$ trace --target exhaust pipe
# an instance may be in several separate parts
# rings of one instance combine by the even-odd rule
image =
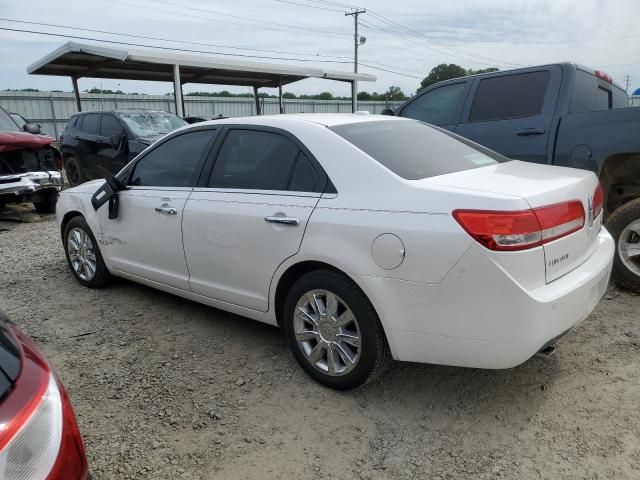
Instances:
[[[551,344],[538,351],[535,355],[535,357],[544,359],[548,359],[555,353],[556,349],[556,345],[555,344]]]

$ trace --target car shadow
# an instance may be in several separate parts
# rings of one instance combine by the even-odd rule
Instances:
[[[554,391],[554,387],[561,382],[561,352],[545,360],[533,358],[518,367],[505,370],[490,370],[399,362],[394,362],[389,370],[378,380],[347,392],[334,391],[321,386],[308,377],[296,363],[279,328],[255,321],[124,280],[119,280],[111,288],[113,294],[137,298],[165,313],[170,320],[158,323],[156,318],[148,327],[158,330],[179,324],[180,337],[173,346],[172,354],[181,345],[215,361],[226,362],[230,368],[242,368],[252,373],[257,365],[269,364],[269,369],[287,373],[285,377],[312,396],[319,394],[331,401],[348,401],[353,408],[374,419],[387,422],[393,417],[398,424],[408,425],[413,421],[445,422],[458,421],[477,424],[479,429],[487,427],[483,423],[515,422],[525,424],[535,417],[541,405]],[[232,365],[234,356],[215,356],[207,343],[198,343],[203,338],[219,339],[226,352],[242,352],[242,365]],[[266,395],[285,397],[295,390],[296,386],[283,384]],[[570,337],[562,342],[570,342]]]

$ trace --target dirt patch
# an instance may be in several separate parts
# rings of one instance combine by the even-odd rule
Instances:
[[[92,473],[95,479],[401,479],[405,478],[622,479],[640,478],[640,298],[612,288],[593,314],[580,327],[560,341],[558,352],[548,361],[534,359],[514,370],[492,371],[398,363],[379,382],[351,392],[341,393],[325,389],[308,378],[295,363],[279,330],[122,280],[104,291],[82,288],[67,270],[58,231],[51,215],[39,223],[5,223],[0,238],[0,307],[36,341],[56,367],[70,393],[86,443]]]

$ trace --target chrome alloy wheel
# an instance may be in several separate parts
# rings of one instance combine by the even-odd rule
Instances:
[[[640,220],[635,220],[624,228],[619,237],[618,242],[618,249],[621,261],[632,272],[640,276]]]
[[[360,358],[361,336],[357,320],[348,306],[340,297],[327,290],[312,290],[303,295],[298,301],[295,308],[293,323],[295,337],[298,345],[308,362],[315,368],[322,372],[331,376],[339,376],[347,374],[355,368]]]
[[[67,248],[69,259],[73,269],[80,278],[85,281],[90,281],[95,276],[97,265],[96,252],[91,238],[85,230],[75,227],[69,233],[67,243]]]

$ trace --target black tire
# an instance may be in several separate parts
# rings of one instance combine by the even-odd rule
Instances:
[[[43,193],[40,201],[34,201],[33,203],[36,210],[40,213],[50,214],[51,213],[55,213],[57,201],[58,201],[58,190],[50,190]]]
[[[85,172],[77,158],[73,156],[69,156],[65,162],[65,170],[67,178],[67,181],[71,187],[76,186],[87,181],[88,179]]]
[[[633,292],[640,293],[640,275],[629,268],[623,261],[621,257],[620,246],[620,238],[626,227],[635,221],[640,220],[640,198],[631,201],[618,208],[609,218],[606,223],[606,227],[614,239],[616,247],[616,251],[613,264],[612,277],[618,285]],[[625,240],[635,242],[637,241],[640,248],[640,235],[636,234]],[[638,268],[640,272],[640,258],[637,258]]]
[[[294,356],[303,369],[313,378],[320,383],[328,387],[339,390],[348,390],[374,380],[384,373],[391,363],[392,359],[385,335],[377,314],[369,300],[359,287],[345,275],[329,270],[318,270],[306,274],[296,281],[288,293],[283,310],[282,326],[286,335],[291,349]],[[351,371],[339,376],[333,376],[323,372],[310,363],[296,339],[294,331],[294,315],[298,301],[308,292],[313,290],[326,290],[338,296],[348,307],[356,318],[360,333],[360,341],[359,358]]]
[[[102,288],[106,286],[111,282],[113,277],[109,272],[105,264],[97,242],[90,228],[82,216],[76,216],[69,221],[65,228],[63,238],[63,244],[67,261],[70,269],[75,278],[83,285],[90,288]],[[73,229],[79,229],[84,231],[90,239],[93,245],[93,251],[95,254],[96,266],[95,273],[91,279],[83,279],[80,275],[74,268],[70,259],[69,250],[69,236]]]

